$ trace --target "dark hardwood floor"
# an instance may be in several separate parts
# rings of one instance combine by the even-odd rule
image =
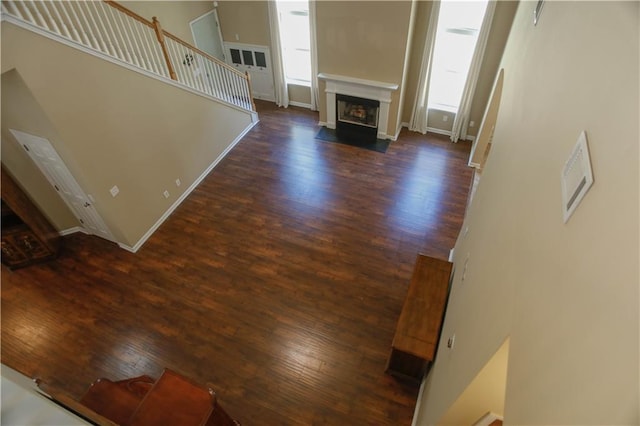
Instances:
[[[146,374],[158,378],[165,366],[215,389],[222,407],[245,425],[410,425],[418,390],[384,374],[387,356],[418,251],[446,260],[460,230],[472,172],[466,167],[470,143],[451,144],[446,136],[425,136],[404,130],[385,154],[313,139],[318,131],[317,114],[300,108],[278,109],[271,103],[257,102],[261,121],[222,161],[135,255],[99,238],[76,234],[65,238],[65,246],[58,260],[12,272],[2,266],[2,362],[32,377],[39,377],[51,388],[79,400],[91,382],[100,377],[117,380]]]

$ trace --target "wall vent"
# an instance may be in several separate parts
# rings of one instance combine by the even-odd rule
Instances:
[[[566,223],[582,199],[593,183],[593,178],[585,131],[582,131],[574,148],[569,158],[563,167],[561,179],[562,189],[564,222]]]

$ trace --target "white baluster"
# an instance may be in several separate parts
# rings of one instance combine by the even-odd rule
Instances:
[[[120,59],[124,60],[124,56],[120,48],[116,32],[114,31],[110,17],[110,15],[105,8],[112,8],[109,6],[105,6],[103,2],[101,1],[95,3],[100,7],[99,16],[103,16],[102,22],[106,21],[108,28],[108,37],[111,48],[115,51],[115,56]]]
[[[235,75],[234,75],[236,82],[236,105],[241,106],[244,104],[244,85],[245,79],[240,76],[237,74]]]
[[[226,73],[227,75],[228,71],[226,68],[218,66],[216,69],[218,78],[221,86],[222,94],[223,99],[228,102],[230,101],[230,97],[229,88],[228,84],[226,80]]]
[[[207,59],[203,60],[204,73],[204,77],[212,97],[217,97],[213,79],[212,80],[211,66],[212,62]]]
[[[198,86],[196,80],[193,70],[195,57],[181,44],[178,45],[181,49],[183,61],[187,64],[185,70],[189,80],[189,85],[194,89],[198,90]]]
[[[49,2],[49,7],[51,7],[56,18],[57,18],[62,29],[62,32],[64,36],[70,39],[72,39],[71,33],[70,32],[67,26],[65,21],[61,15],[58,9],[59,7],[62,8],[62,4],[58,2]],[[57,4],[61,4],[58,7]]]
[[[43,11],[46,17],[45,21],[49,23],[48,26],[50,29],[59,35],[61,34],[61,32],[58,26],[46,5],[47,2],[39,1],[38,3],[40,4]],[[34,4],[36,4],[37,3],[35,1]]]
[[[227,94],[227,101],[231,103],[233,103],[234,96],[234,92],[232,78],[232,74],[229,70],[225,69],[221,69],[222,73],[223,79],[225,86],[225,90]]]
[[[232,75],[234,90],[234,102],[232,102],[236,105],[241,105],[241,101],[240,92],[241,92],[240,87],[240,79],[238,75],[234,73]]]
[[[96,36],[99,47],[99,51],[100,50],[104,53],[109,54],[109,51],[100,33],[100,29],[95,20],[95,18],[91,10],[87,4],[90,4],[94,1],[90,0],[86,0],[84,1],[80,1],[79,4],[83,4],[86,9],[87,14],[91,23],[91,32]]]
[[[45,29],[51,30],[41,13],[36,2],[32,0],[27,1],[25,0],[25,5],[28,7],[29,2],[31,4],[36,18],[36,24]]]
[[[118,11],[115,11],[115,13],[121,26],[125,40],[125,47],[129,55],[130,59],[130,63],[131,63],[140,67],[133,43],[131,41],[130,35],[127,28],[126,23],[126,15],[125,15]]]
[[[88,4],[92,6],[93,10],[90,14],[93,18],[94,25],[97,21],[100,25],[96,25],[96,29],[99,34],[102,33],[101,39],[106,49],[106,53],[107,53],[114,57],[117,57],[117,53],[111,41],[111,35],[104,24],[104,17],[101,11],[97,8],[96,4],[103,2],[89,1]]]
[[[128,16],[129,15],[124,15],[124,20],[126,23],[127,32],[130,36],[129,40],[133,46],[134,54],[137,60],[138,66],[146,69],[146,65],[144,62],[140,47],[135,33],[133,29],[131,21],[134,19]],[[134,20],[134,25],[138,22]]]
[[[94,33],[90,24],[82,7],[83,1],[76,1],[78,2],[73,2],[77,7],[80,15],[84,23],[83,27],[88,34],[90,41],[89,46],[97,50],[102,50],[100,45]]]
[[[221,98],[220,94],[221,92],[218,86],[218,82],[216,80],[215,70],[215,66],[216,64],[210,61],[207,62],[208,75],[208,79],[212,87],[213,96],[217,98]]]
[[[123,60],[130,64],[134,63],[130,54],[128,45],[123,35],[122,26],[119,21],[118,16],[119,12],[110,6],[107,6],[106,9],[110,16],[110,20],[115,27],[116,41],[115,39],[116,44],[120,46],[119,48],[121,52]],[[119,36],[120,41],[117,40]]]
[[[177,50],[175,41],[167,37],[165,39],[165,43],[169,52],[170,59],[178,78],[178,82],[188,86],[185,75],[184,70],[184,66],[181,59],[180,55]]]
[[[25,19],[21,12],[20,11],[14,3],[14,1],[3,1],[2,3],[7,9],[9,14],[15,16],[24,20]]]
[[[196,88],[200,91],[206,93],[205,87],[202,83],[201,75],[202,71],[200,68],[200,62],[199,64],[200,55],[188,48],[186,53],[192,57],[190,68],[190,70],[194,80]]]
[[[153,28],[147,27],[144,31],[146,40],[153,55],[153,61],[157,70],[158,74],[159,74],[165,77],[170,77],[166,69],[166,65],[161,52],[160,51],[160,45],[157,40],[155,32]]]
[[[145,67],[148,71],[157,72],[153,66],[153,62],[150,58],[150,49],[148,49],[148,45],[145,45],[144,32],[143,30],[144,24],[136,20],[132,23],[134,23],[134,33],[140,47],[141,55],[146,65]]]
[[[37,25],[37,23],[29,7],[28,6],[27,2],[21,1],[20,1],[16,3],[16,8],[18,4],[20,4],[24,10],[24,15],[26,15],[28,22]]]
[[[71,14],[77,23],[73,23],[72,19],[69,19],[70,25],[78,41],[82,43],[87,46],[92,46],[84,30],[81,22],[71,2],[65,2],[61,2],[66,15],[68,19],[69,15],[67,8],[71,9]],[[76,29],[76,26],[80,30],[80,34]]]
[[[221,89],[221,98],[226,101],[230,101],[229,100],[228,86],[225,79],[225,73],[227,72],[225,68],[218,66],[216,68],[216,73]]]
[[[239,99],[239,106],[246,108],[246,101],[247,95],[246,96],[247,89],[246,91],[247,85],[245,77],[237,76],[239,85],[240,86]]]

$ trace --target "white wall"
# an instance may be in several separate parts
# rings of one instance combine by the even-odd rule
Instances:
[[[505,405],[505,424],[581,424],[639,424],[639,220],[639,27],[640,2],[546,2],[537,27],[531,24],[535,2],[521,2],[501,65],[505,69],[504,89],[492,149],[464,225],[470,232],[461,235],[454,251],[457,268],[438,353],[421,404],[417,424],[435,424],[467,386],[505,338],[511,337]],[[582,129],[587,132],[595,183],[567,224],[562,221],[560,173]],[[455,349],[449,351],[443,342],[455,332]],[[460,277],[465,256],[470,255],[464,283]]]

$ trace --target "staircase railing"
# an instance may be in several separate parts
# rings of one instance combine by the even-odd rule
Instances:
[[[244,74],[162,29],[156,17],[150,21],[114,1],[91,0],[67,1],[2,0],[2,14],[29,27],[35,27],[47,33],[84,47],[166,79],[170,79],[193,90],[248,111],[255,111],[249,74]]]

